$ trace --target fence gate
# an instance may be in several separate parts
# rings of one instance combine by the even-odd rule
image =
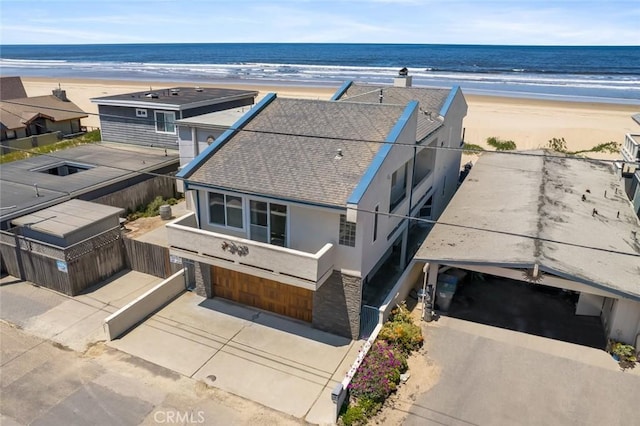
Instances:
[[[183,258],[182,260],[185,271],[185,284],[187,290],[191,290],[195,289],[196,285],[195,274],[195,262],[192,260]]]
[[[361,309],[360,324],[360,339],[365,339],[369,338],[376,326],[378,325],[379,321],[380,312],[378,307],[371,306],[367,305],[362,305]]]

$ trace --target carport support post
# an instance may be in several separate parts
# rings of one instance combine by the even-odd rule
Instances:
[[[428,287],[430,286],[432,290],[430,296],[431,302],[431,310],[435,309],[435,302],[436,290],[438,275],[439,267],[440,265],[436,263],[430,263],[428,271],[427,283]]]

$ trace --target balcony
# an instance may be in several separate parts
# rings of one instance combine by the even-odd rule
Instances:
[[[204,230],[197,228],[195,213],[191,213],[167,224],[167,230],[170,253],[188,259],[274,280],[315,291],[320,287],[333,271],[334,259],[334,245],[328,242],[317,253],[309,253],[218,233]]]
[[[626,134],[624,143],[621,148],[621,153],[623,157],[624,161],[631,162],[640,162],[640,135],[636,134]]]

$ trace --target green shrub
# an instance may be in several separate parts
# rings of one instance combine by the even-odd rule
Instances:
[[[517,147],[515,142],[510,140],[502,140],[496,137],[489,137],[486,141],[488,145],[492,146],[495,150],[500,151],[506,151],[515,150]]]
[[[476,144],[466,143],[465,141],[463,148],[463,153],[468,155],[481,153],[485,149],[481,146]]]
[[[161,196],[157,196],[148,204],[146,206],[142,205],[138,207],[136,211],[127,214],[127,218],[130,222],[143,217],[152,217],[157,216],[160,214],[159,210],[161,206],[166,204],[173,205],[177,204],[180,200],[174,198],[170,198],[166,200]]]
[[[398,322],[413,323],[413,318],[410,311],[406,306],[406,303],[403,301],[394,308],[391,312],[389,317],[389,321]]]
[[[418,325],[414,324],[411,314],[404,302],[395,308],[390,313],[389,321],[385,323],[378,336],[378,338],[396,347],[406,355],[415,350],[419,349],[423,343],[423,338],[421,329]]]
[[[342,423],[347,426],[366,424],[367,420],[378,412],[381,408],[381,404],[370,399],[366,398],[361,398],[353,403],[350,403],[341,414]]]
[[[393,322],[389,321],[384,325],[379,334],[378,338],[383,340],[390,344],[395,346],[405,354],[409,354],[411,352],[420,348],[423,343],[423,338],[421,328],[413,323],[401,322]]]
[[[564,138],[556,138],[554,137],[548,141],[548,143],[547,147],[553,151],[563,153],[567,153],[567,146],[566,142]]]
[[[350,404],[343,414],[341,416],[342,422],[345,426],[349,426],[363,424],[366,422],[367,418],[362,407],[357,404]]]

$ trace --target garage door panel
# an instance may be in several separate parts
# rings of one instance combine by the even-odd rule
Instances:
[[[309,322],[312,320],[312,305],[313,295],[312,291],[280,283],[276,281],[258,277],[218,267],[211,266],[213,297],[220,297],[279,314]]]

